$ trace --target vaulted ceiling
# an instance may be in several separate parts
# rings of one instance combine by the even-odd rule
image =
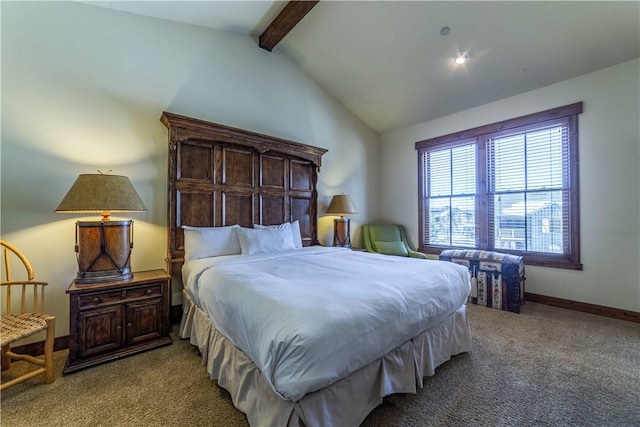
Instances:
[[[568,79],[640,57],[640,1],[543,1],[539,2],[517,1],[442,1],[323,1],[318,3],[273,50],[285,54],[371,128],[382,133],[430,120]],[[153,17],[250,35],[257,39],[285,6],[286,2],[262,1],[101,1],[87,3]],[[468,53],[470,60],[464,65],[454,64],[453,55],[459,51]],[[444,27],[450,27],[447,35],[440,34]]]

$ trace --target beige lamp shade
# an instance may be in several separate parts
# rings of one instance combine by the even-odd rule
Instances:
[[[340,195],[334,195],[327,210],[326,214],[340,215],[341,217],[345,214],[353,214],[357,213],[355,206],[350,196],[342,194]]]
[[[59,213],[103,213],[103,220],[109,220],[109,212],[142,212],[147,210],[132,184],[127,177],[123,176],[106,174],[80,174],[55,211]]]

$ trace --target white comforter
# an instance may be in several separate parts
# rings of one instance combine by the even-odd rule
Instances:
[[[216,328],[227,338],[251,358],[275,390],[285,399],[295,401],[306,394],[327,386],[352,373],[441,321],[465,303],[470,290],[468,269],[453,263],[382,255],[315,246],[283,252],[249,255],[233,255],[194,260],[183,266],[183,279],[192,298],[211,318]]]

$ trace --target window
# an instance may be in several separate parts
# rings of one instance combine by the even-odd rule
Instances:
[[[423,141],[417,142],[419,165],[419,200],[420,236],[419,249],[424,252],[438,254],[442,249],[461,248],[492,250],[522,255],[528,264],[581,270],[579,244],[578,165],[578,134],[577,117],[582,111],[582,102],[567,106]]]

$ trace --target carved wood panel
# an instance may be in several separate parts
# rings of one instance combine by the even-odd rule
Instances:
[[[223,200],[222,204],[223,208],[220,217],[220,222],[214,226],[225,226],[238,224],[244,227],[252,227],[254,220],[254,196],[250,193],[233,192],[222,191],[222,196]]]
[[[262,154],[260,157],[260,164],[261,164],[259,176],[261,180],[260,185],[263,189],[268,188],[285,190],[286,174],[286,159],[282,156],[275,156],[267,154]]]
[[[221,184],[227,186],[235,186],[252,188],[254,185],[254,168],[255,158],[253,150],[241,149],[237,149],[229,147],[222,147],[222,177]]]
[[[146,341],[161,337],[162,307],[163,309],[162,299],[159,297],[152,299],[147,299],[126,304],[126,344],[133,345]]]
[[[291,189],[294,190],[308,192],[312,191],[314,189],[313,176],[311,168],[309,168],[308,162],[303,162],[291,159],[291,175],[290,179],[291,185]]]
[[[161,119],[169,131],[168,232],[168,253],[169,269],[173,270],[180,265],[184,252],[184,239],[181,226],[222,226],[236,224],[251,228],[255,223],[267,225],[299,220],[304,245],[317,244],[317,197],[316,184],[322,156],[327,150],[303,144],[164,112]]]
[[[122,306],[116,305],[98,309],[79,313],[79,320],[81,336],[79,342],[78,357],[85,357],[119,348],[122,346],[124,334],[122,328],[123,314],[124,314]]]
[[[177,171],[180,174],[178,179],[192,179],[198,181],[213,182],[214,171],[213,162],[213,148],[203,144],[191,143],[187,142],[181,146],[185,148],[178,152],[178,161],[179,167]]]
[[[260,216],[255,223],[266,225],[277,225],[286,222],[287,214],[284,197],[282,195],[278,196],[260,195]]]

